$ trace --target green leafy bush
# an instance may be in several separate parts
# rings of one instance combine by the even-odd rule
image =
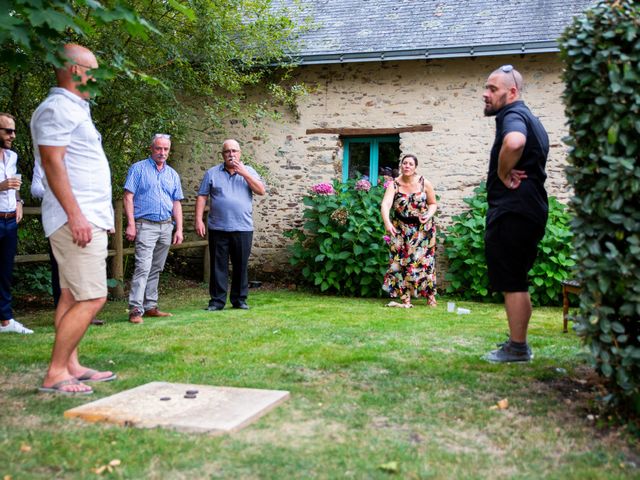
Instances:
[[[578,266],[578,278],[583,285],[575,328],[589,349],[591,361],[598,372],[611,380],[612,393],[606,400],[622,400],[619,405],[631,405],[640,411],[640,208],[640,36],[640,3],[632,0],[619,0],[614,2],[600,2],[581,17],[577,17],[561,38],[561,53],[564,63],[565,101],[570,133],[567,142],[571,147],[567,177],[575,193],[572,204],[576,217],[573,223],[575,252]]]
[[[319,184],[312,189],[312,193],[304,197],[303,202],[308,208],[304,212],[305,225],[303,229],[296,229],[286,232],[285,236],[293,239],[291,264],[301,268],[304,280],[321,291],[365,297],[380,295],[382,282],[388,263],[388,248],[383,238],[385,234],[384,226],[379,213],[384,190],[383,186],[370,186],[368,182],[351,180],[345,184],[336,181],[332,184]]]
[[[48,253],[48,242],[43,229],[40,216],[32,215],[26,215],[19,224],[18,229],[18,237],[17,254],[20,255],[44,253]]]
[[[469,207],[466,211],[452,218],[453,223],[444,233],[445,254],[448,260],[448,269],[445,277],[448,282],[447,293],[459,295],[462,299],[477,300],[498,300],[499,293],[490,292],[484,249],[484,240],[486,213],[488,209],[486,187],[484,182],[474,190],[475,196],[463,199]],[[571,242],[570,217],[565,206],[554,197],[549,197],[549,217],[544,238],[539,246],[538,256],[529,276],[532,286],[530,290],[532,302],[537,305],[557,305],[561,303],[561,281],[571,276],[570,270],[576,264],[571,257]]]
[[[13,289],[15,293],[28,294],[44,294],[52,298],[51,272],[49,263],[38,263],[36,264],[19,264],[14,267],[13,278]]]
[[[50,296],[52,292],[49,261],[39,263],[19,263],[14,266],[13,279],[13,284],[12,288],[15,293],[36,295],[43,294]],[[44,234],[40,216],[34,215],[25,215],[18,227],[18,234],[17,255],[42,254],[48,253],[48,242]]]

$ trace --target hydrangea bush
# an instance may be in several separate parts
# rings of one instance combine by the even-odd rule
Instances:
[[[312,193],[314,193],[318,195],[334,195],[335,191],[332,185],[328,183],[321,183],[314,185],[311,189]]]
[[[309,194],[303,200],[306,207],[304,214],[305,223],[303,228],[288,231],[284,235],[294,240],[291,250],[291,264],[300,268],[303,278],[307,283],[323,292],[331,292],[346,295],[369,297],[382,295],[381,285],[388,263],[388,247],[385,242],[385,230],[380,214],[380,206],[384,192],[384,186],[372,186],[369,181],[362,179],[357,181],[351,180],[344,184],[337,181],[332,184],[322,183],[312,186]]]
[[[445,253],[449,264],[445,278],[449,282],[446,293],[458,295],[464,299],[475,300],[499,300],[499,293],[490,293],[484,249],[484,240],[486,213],[488,209],[486,187],[484,182],[474,190],[474,196],[463,199],[469,208],[459,215],[452,217],[453,224],[448,227],[444,235]],[[571,270],[575,263],[571,256],[571,243],[570,216],[565,206],[554,197],[549,197],[549,217],[546,228],[545,236],[539,246],[538,256],[529,276],[532,285],[530,291],[532,302],[536,305],[561,305],[561,281],[571,277]]]

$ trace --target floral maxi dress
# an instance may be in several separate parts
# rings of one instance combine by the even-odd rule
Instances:
[[[389,293],[391,298],[400,298],[406,302],[411,296],[416,297],[421,296],[427,298],[428,304],[435,305],[436,285],[435,258],[436,236],[436,229],[433,217],[425,224],[420,223],[416,217],[425,213],[427,209],[427,195],[424,191],[408,194],[404,194],[399,191],[399,184],[394,180],[395,193],[393,205],[394,217],[392,222],[397,232],[396,236],[391,238],[390,246],[389,267],[384,278],[383,289]],[[421,176],[420,183],[424,186],[424,180]]]

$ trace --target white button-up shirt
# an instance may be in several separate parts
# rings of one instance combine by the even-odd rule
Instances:
[[[38,146],[66,146],[64,161],[72,190],[83,214],[89,222],[101,229],[109,230],[114,227],[110,168],[101,143],[101,137],[92,121],[88,102],[65,89],[56,87],[51,89],[48,97],[38,106],[31,119],[31,129],[36,163],[41,164],[40,152]],[[48,237],[68,221],[67,215],[51,190],[45,176],[44,181],[44,194],[42,206],[42,219],[45,235]]]
[[[0,164],[0,182],[12,177],[17,173],[17,159],[18,157],[16,153],[7,149],[0,149],[0,152],[5,153]],[[10,189],[11,190],[0,191],[0,212],[7,213],[16,211],[16,190]]]

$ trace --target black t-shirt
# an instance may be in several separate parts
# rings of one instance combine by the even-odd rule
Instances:
[[[523,101],[517,101],[503,107],[496,115],[496,136],[491,152],[487,181],[487,189],[489,209],[487,213],[487,225],[506,213],[517,213],[525,216],[534,222],[543,226],[546,224],[548,213],[548,200],[544,185],[546,178],[545,168],[549,149],[549,141],[547,133],[540,121],[532,113]],[[505,136],[511,132],[520,132],[526,136],[526,143],[521,157],[514,168],[518,170],[524,170],[527,176],[516,190],[508,189],[498,177],[498,164],[499,154]]]

